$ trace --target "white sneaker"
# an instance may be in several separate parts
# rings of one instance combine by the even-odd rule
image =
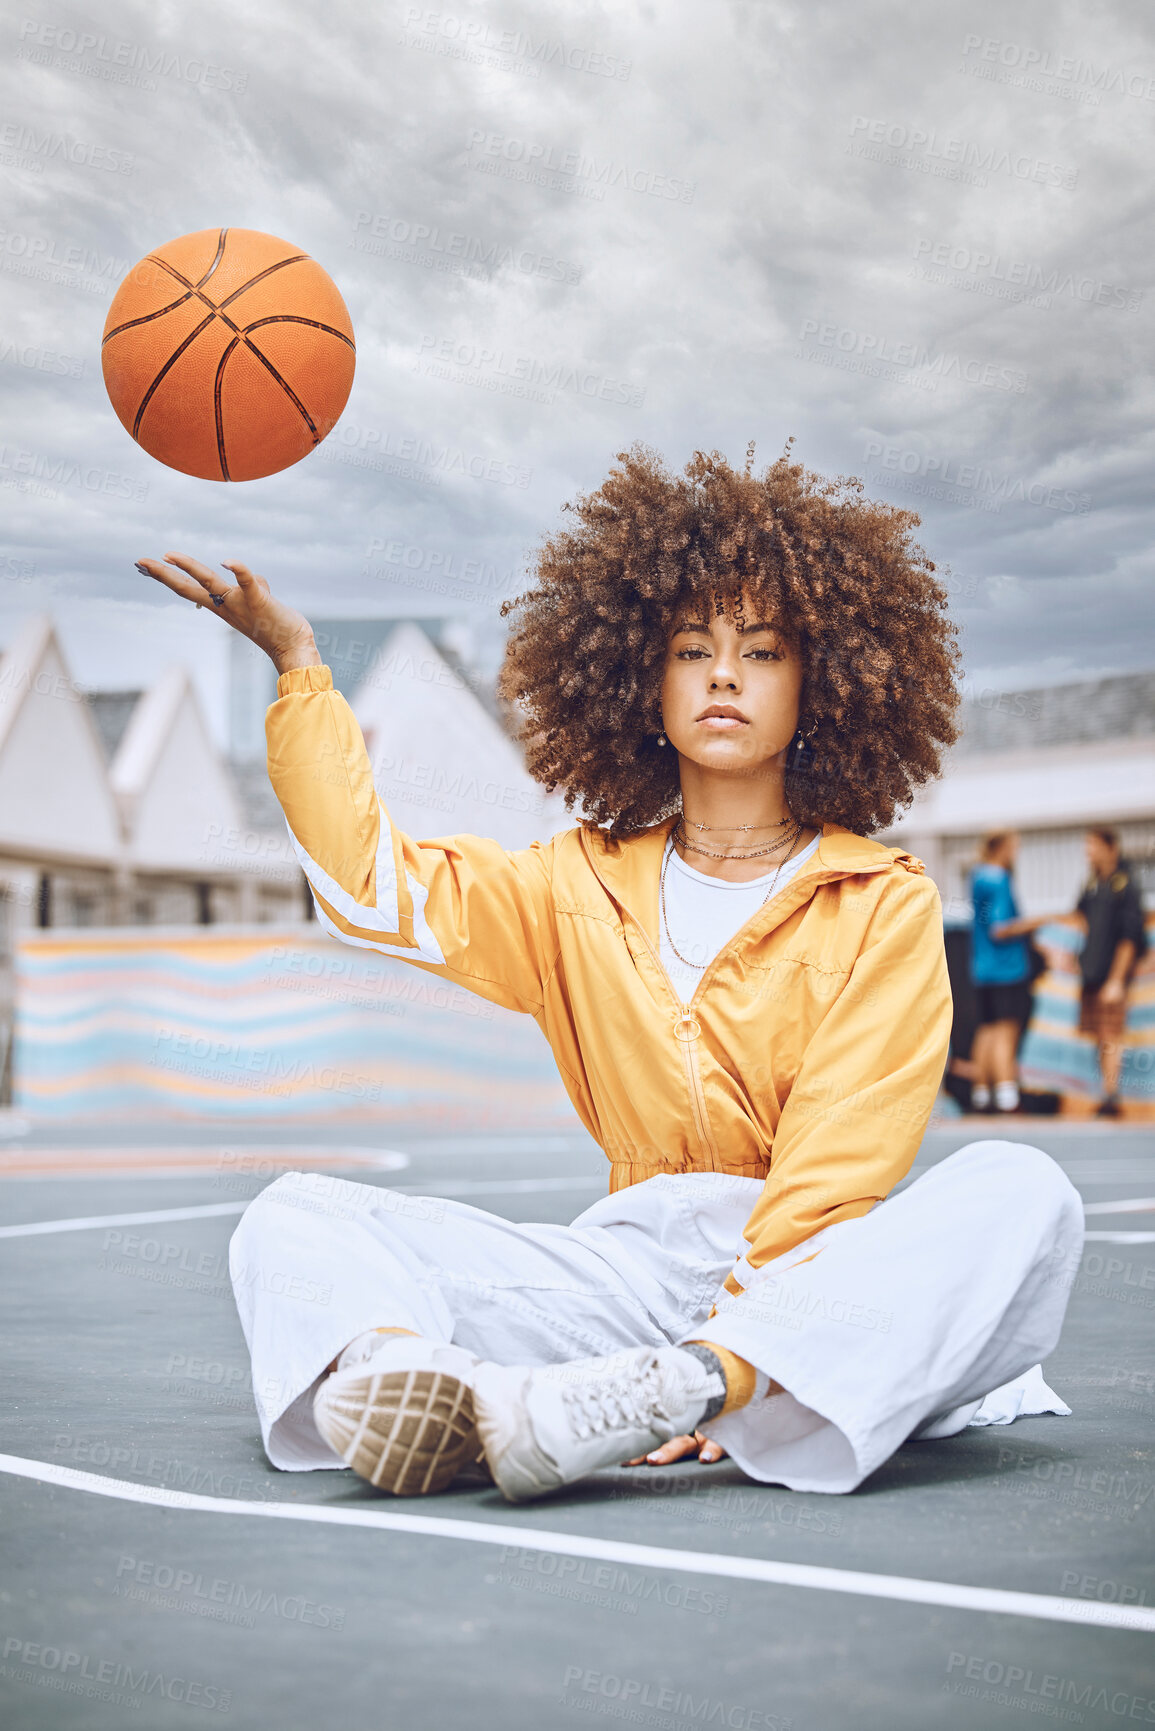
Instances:
[[[493,1478],[505,1499],[515,1503],[533,1500],[602,1468],[645,1453],[677,1435],[692,1434],[713,1398],[726,1392],[722,1376],[708,1370],[695,1355],[673,1346],[633,1348],[605,1357],[539,1368],[480,1363],[473,1378],[473,1400],[477,1426]]]
[[[478,1358],[464,1349],[415,1336],[372,1333],[358,1337],[340,1356],[337,1369],[321,1383],[313,1400],[314,1418],[321,1435],[353,1471],[379,1489],[401,1496],[426,1494],[444,1489],[459,1471],[482,1458],[482,1447],[474,1420],[472,1385]]]

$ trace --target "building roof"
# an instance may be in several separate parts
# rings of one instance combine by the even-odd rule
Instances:
[[[352,706],[366,738],[378,791],[396,827],[418,839],[468,833],[490,837],[509,850],[523,848],[574,824],[559,795],[548,795],[528,774],[518,748],[447,659],[416,624],[407,621],[397,626],[383,643],[374,662],[356,688]]]
[[[82,697],[92,716],[108,762],[114,758],[127,728],[134,709],[143,694],[140,690],[119,691],[86,691]]]
[[[9,853],[100,863],[118,854],[122,841],[117,809],[108,781],[107,765],[92,713],[72,680],[48,614],[30,619],[0,658],[0,848]]]
[[[972,694],[964,701],[960,715],[964,733],[951,755],[956,758],[978,754],[1098,742],[1155,735],[1155,670],[1011,692],[989,689]]]
[[[358,688],[393,632],[406,625],[415,627],[431,642],[440,656],[457,674],[485,710],[504,725],[504,710],[499,708],[493,681],[485,678],[469,666],[452,641],[454,624],[452,616],[397,615],[363,618],[312,619],[315,640],[323,662],[331,668],[334,686],[352,703]]]

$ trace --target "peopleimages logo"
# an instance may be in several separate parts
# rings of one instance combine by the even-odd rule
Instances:
[[[19,57],[40,64],[48,64],[115,82],[132,83],[153,91],[157,88],[153,74],[170,77],[204,88],[241,93],[246,89],[248,74],[194,57],[184,57],[171,49],[162,49],[26,18],[21,24]]]
[[[892,122],[856,115],[849,126],[852,143],[845,148],[849,154],[869,154],[868,146],[905,153],[894,159],[879,156],[878,160],[892,160],[900,166],[964,170],[974,176],[973,185],[986,186],[990,175],[1004,175],[1008,178],[1073,191],[1078,181],[1078,170],[1043,159],[970,140],[943,135],[934,129],[907,122]]]
[[[1019,369],[948,350],[938,350],[913,341],[896,341],[887,336],[806,318],[802,323],[799,336],[802,343],[812,340],[830,350],[871,363],[909,369],[915,375],[931,380],[953,380],[985,388],[1023,394],[1027,387],[1027,375]]]
[[[108,172],[129,174],[134,171],[135,158],[128,152],[104,145],[88,143],[69,134],[37,131],[32,125],[13,121],[0,124],[0,160],[9,165],[41,172],[45,163],[58,159],[73,165],[91,167]]]
[[[1039,261],[1013,259],[995,251],[921,237],[915,243],[913,258],[924,267],[951,271],[963,278],[972,278],[993,290],[998,287],[1010,292],[1048,297],[1065,297],[1085,304],[1121,308],[1130,312],[1138,310],[1141,291],[1073,272],[1063,266],[1048,266]]]
[[[645,196],[690,203],[694,200],[696,183],[610,158],[601,160],[578,149],[563,150],[549,144],[473,129],[468,136],[467,148],[471,155],[470,168],[546,184],[558,183],[595,198],[604,198],[606,187],[621,187]]]
[[[976,33],[969,33],[964,37],[963,60],[977,55],[978,61],[1017,71],[1034,78],[1051,78],[1099,92],[1109,92],[1155,102],[1155,77],[1147,73],[1127,71],[1104,62],[1097,67],[1080,56],[1056,55],[1049,50],[998,39],[985,38]]]
[[[989,501],[996,510],[1006,503],[1027,503],[1067,513],[1086,514],[1091,508],[1091,495],[1074,489],[1011,475],[1000,475],[979,463],[957,462],[953,456],[939,456],[891,445],[873,438],[867,440],[863,453],[865,461],[880,460],[883,468],[900,477],[915,479],[930,486],[974,495],[977,499]],[[879,473],[871,479],[886,481],[887,475]]]

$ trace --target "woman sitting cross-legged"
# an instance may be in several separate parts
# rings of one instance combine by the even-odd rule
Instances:
[[[917,1153],[944,1069],[951,1015],[938,892],[917,858],[871,839],[939,769],[939,748],[955,739],[957,653],[935,569],[909,536],[918,519],[780,459],[760,476],[699,452],[679,476],[636,446],[541,548],[533,587],[516,601],[500,689],[520,707],[529,771],[582,815],[574,826],[519,852],[472,834],[418,840],[396,830],[375,789],[364,741],[302,618],[242,563],[231,581],[175,552],[140,568],[192,602],[205,603],[271,655],[281,677],[267,720],[269,773],[325,932],[436,974],[539,1023],[579,1117],[609,1157],[609,1193],[567,1226],[513,1223],[466,1205],[292,1172],[250,1203],[231,1242],[231,1271],[269,1460],[289,1471],[347,1465],[383,1491],[433,1492],[482,1459],[509,1501],[531,1500],[613,1464],[732,1457],[751,1478],[806,1490],[850,1492],[906,1440],[1066,1407],[1044,1384],[1039,1363],[1056,1345],[1082,1240],[1081,1200],[1056,1163],[1033,1146],[988,1139],[961,1149],[897,1192]]]

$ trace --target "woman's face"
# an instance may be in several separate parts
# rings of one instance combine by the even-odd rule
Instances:
[[[677,617],[669,637],[661,693],[663,725],[667,737],[680,756],[706,768],[748,770],[781,756],[798,728],[803,666],[794,649],[766,615],[767,608],[755,609],[744,600],[742,629],[723,616],[713,616],[707,603],[690,602]]]

